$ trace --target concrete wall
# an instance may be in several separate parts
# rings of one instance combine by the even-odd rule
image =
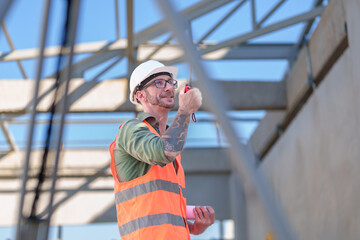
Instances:
[[[259,168],[267,177],[276,197],[286,213],[299,239],[360,239],[360,127],[360,31],[359,24],[360,0],[332,0],[342,2],[346,17],[349,46],[337,61],[288,127],[265,157]],[[266,234],[271,228],[260,203],[251,194],[247,194],[248,216],[248,233],[249,239],[265,239]]]

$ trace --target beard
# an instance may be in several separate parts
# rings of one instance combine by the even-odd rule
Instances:
[[[159,96],[154,96],[150,94],[145,90],[147,99],[150,104],[153,105],[169,109],[171,109],[174,107],[174,93],[170,92],[167,92],[163,93]],[[172,98],[173,100],[170,102],[166,99],[168,98]]]

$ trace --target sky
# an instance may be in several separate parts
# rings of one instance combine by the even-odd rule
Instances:
[[[126,38],[126,0],[118,0],[119,6],[119,19],[115,18],[114,0],[87,0],[81,2],[76,43],[103,41],[113,41],[117,40],[115,24],[116,19],[120,24],[120,38]],[[74,121],[100,119],[106,122],[102,124],[84,124],[80,122],[66,125],[64,139],[66,148],[90,147],[101,148],[107,147],[115,135],[118,124],[117,120],[132,117],[133,113],[114,113],[98,114],[69,114],[66,119]],[[223,81],[230,80],[242,81],[246,80],[259,81],[281,81],[289,67],[287,60],[228,60],[224,61],[203,61],[208,73],[212,78]],[[30,49],[39,47],[44,4],[45,0],[16,0],[5,18],[5,23],[11,38],[16,49]],[[207,41],[220,42],[251,31],[250,0],[249,0],[216,31],[208,37]],[[218,136],[215,124],[207,121],[190,124],[186,147],[212,146],[226,145],[226,138],[221,132]],[[68,226],[63,228],[63,240],[86,239],[119,239],[116,224],[99,224],[95,226]],[[134,32],[136,33],[162,20],[162,12],[157,8],[155,0],[134,0]],[[246,142],[265,113],[264,111],[237,111],[228,115],[241,119],[233,122],[241,142]],[[225,6],[192,21],[192,33],[195,42],[199,39],[230,10],[241,0],[234,0]],[[53,0],[47,46],[55,46],[60,45],[62,36],[65,6],[65,0]],[[312,6],[314,0],[288,0],[263,24],[266,26],[304,12]],[[299,37],[304,24],[301,23],[249,41],[251,43],[295,43]],[[29,119],[29,114],[15,118],[9,125],[10,130],[20,148],[25,148],[27,135],[27,124],[23,121]],[[16,62],[0,62],[0,79],[11,79],[15,81],[23,78]],[[127,67],[126,59],[121,61],[98,79],[100,81],[125,76]],[[278,1],[272,0],[256,0],[256,19],[260,20]],[[35,129],[34,144],[37,148],[42,146],[45,134],[46,124],[40,124]],[[56,71],[56,56],[45,60],[42,77],[47,77]],[[35,78],[37,60],[23,60],[22,64],[29,79]],[[183,9],[193,4],[199,0],[172,0],[173,5],[179,10]],[[88,80],[101,71],[111,60],[104,64],[93,68],[85,72],[84,79]],[[190,78],[189,68],[186,63],[176,64],[179,69],[179,78]],[[8,53],[11,48],[0,30],[0,53]],[[11,235],[12,229],[0,227],[0,239],[13,239]],[[213,119],[213,115],[203,112],[198,112],[197,117],[204,120]],[[0,150],[7,150],[8,146],[1,131],[0,136]],[[211,231],[215,237],[219,235],[218,226],[214,226]],[[90,55],[81,53],[74,58],[78,61]],[[152,41],[160,41],[166,39],[170,34],[165,34]],[[37,120],[47,119],[49,114],[39,114]],[[51,239],[56,239],[57,228],[53,228]],[[232,223],[227,223],[228,228]]]

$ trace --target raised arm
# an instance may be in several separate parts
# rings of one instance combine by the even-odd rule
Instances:
[[[161,137],[164,144],[164,152],[168,159],[172,161],[174,160],[176,156],[180,154],[185,144],[187,132],[188,127],[190,119],[190,115],[195,112],[199,109],[202,103],[202,99],[201,92],[196,88],[191,89],[186,93],[184,93],[184,86],[180,88],[179,95],[179,108],[176,117],[171,125]]]

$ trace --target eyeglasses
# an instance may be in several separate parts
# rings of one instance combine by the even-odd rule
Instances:
[[[156,79],[156,80],[144,86],[142,89],[144,89],[148,87],[153,84],[155,84],[155,87],[159,89],[163,89],[165,88],[167,83],[174,88],[172,89],[176,89],[178,85],[177,84],[177,80],[173,79],[167,79],[169,80],[161,79]]]

